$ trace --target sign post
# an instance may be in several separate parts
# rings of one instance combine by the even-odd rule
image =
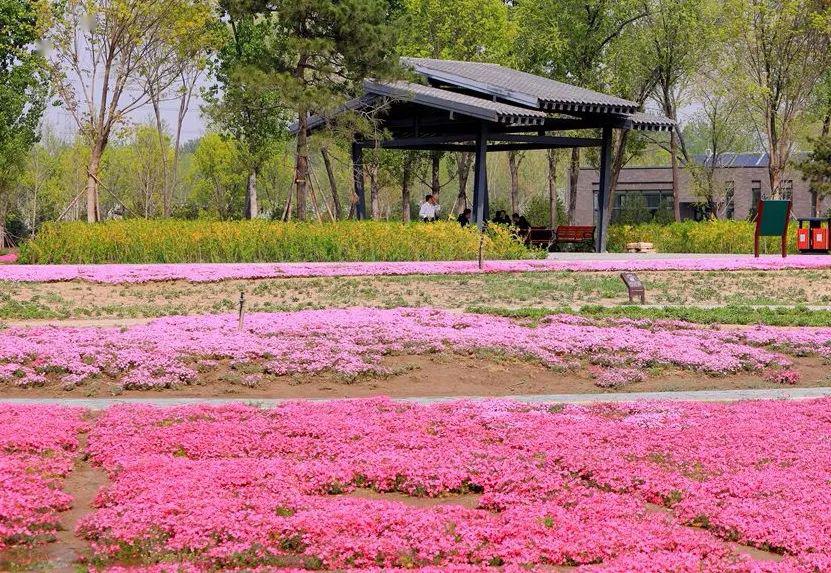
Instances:
[[[754,242],[754,256],[759,258],[759,249],[760,237],[767,236],[777,236],[781,237],[781,254],[783,258],[787,256],[787,236],[792,204],[790,200],[762,200],[758,203]]]

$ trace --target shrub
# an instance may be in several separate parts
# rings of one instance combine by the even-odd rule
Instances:
[[[475,227],[461,228],[456,222],[439,222],[431,224],[366,221],[342,221],[334,223],[275,222],[263,220],[245,221],[222,221],[142,220],[105,221],[97,224],[78,222],[45,224],[37,236],[22,246],[19,259],[25,263],[165,263],[232,262],[460,260],[470,260],[478,257],[479,233]],[[491,259],[513,259],[540,256],[511,237],[507,230],[491,228],[485,236],[484,255]]]
[[[614,252],[625,251],[626,243],[643,241],[652,242],[658,252],[749,254],[753,252],[753,247],[755,223],[746,221],[724,220],[709,220],[701,222],[691,221],[675,222],[668,224],[648,223],[636,225],[612,225],[609,231],[608,250]],[[779,253],[780,238],[776,237],[762,238],[760,251],[770,253]],[[795,234],[789,230],[789,252],[796,252]]]
[[[549,199],[547,195],[533,195],[527,202],[524,209],[524,214],[531,225],[537,227],[549,227],[550,223],[550,210]],[[557,225],[566,224],[566,210],[562,201],[558,196],[557,203]]]

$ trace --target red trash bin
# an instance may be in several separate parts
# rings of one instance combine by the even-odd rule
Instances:
[[[829,241],[829,228],[813,228],[811,241],[813,250],[828,250],[831,243]]]
[[[811,229],[805,228],[797,228],[797,248],[801,251],[806,251],[810,249],[810,245]]]

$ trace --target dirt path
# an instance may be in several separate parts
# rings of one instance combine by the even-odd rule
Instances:
[[[605,390],[596,386],[586,365],[575,371],[557,371],[540,364],[519,359],[486,355],[464,355],[447,352],[437,354],[388,356],[381,363],[389,372],[383,375],[365,375],[349,378],[330,372],[311,375],[265,376],[252,387],[247,386],[240,374],[223,361],[212,371],[201,373],[194,383],[166,389],[121,390],[118,378],[100,377],[68,390],[62,389],[56,377],[42,386],[26,388],[0,383],[0,399],[77,398],[202,398],[251,399],[330,399],[384,396],[403,398],[446,396],[494,396],[584,394],[612,396],[616,393],[770,389],[795,389],[831,386],[831,372],[823,359],[816,357],[791,357],[802,379],[796,385],[786,386],[766,380],[761,372],[744,372],[721,377],[669,368],[653,372],[643,381]]]
[[[64,482],[63,489],[73,497],[72,509],[61,514],[61,529],[57,532],[55,541],[45,546],[44,557],[48,562],[50,570],[70,573],[78,571],[79,566],[90,556],[88,543],[75,535],[75,529],[82,518],[92,511],[94,498],[101,487],[107,484],[107,477],[103,470],[92,465],[89,461],[86,449],[88,437],[86,433],[80,436],[78,452],[73,470]],[[94,421],[95,414],[90,414],[90,422]]]

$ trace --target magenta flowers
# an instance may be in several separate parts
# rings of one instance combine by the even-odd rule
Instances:
[[[60,490],[60,479],[71,470],[77,444],[77,434],[83,426],[80,410],[38,406],[12,406],[0,404],[0,551],[10,545],[30,544],[48,538],[58,526],[58,512],[70,508],[71,497]]]
[[[351,308],[248,315],[243,332],[238,330],[235,315],[169,317],[130,327],[16,327],[0,331],[0,381],[21,386],[42,385],[50,379],[71,387],[95,377],[113,377],[129,388],[163,388],[196,381],[200,370],[214,369],[220,359],[239,367],[254,363],[265,376],[332,371],[346,375],[385,371],[380,363],[384,355],[395,353],[415,354],[444,351],[463,353],[488,350],[537,360],[553,368],[570,369],[579,360],[614,370],[599,377],[602,384],[610,387],[639,377],[631,368],[667,366],[719,375],[790,366],[790,361],[779,350],[831,356],[831,328],[798,328],[750,327],[722,330],[674,321],[616,320],[597,322],[569,315],[552,315],[533,328],[506,318],[433,309],[382,309]],[[256,384],[258,377],[250,374],[245,383]]]
[[[624,260],[509,260],[487,261],[482,269],[473,261],[419,262],[380,262],[245,264],[146,264],[64,265],[0,265],[0,281],[21,281],[44,282],[79,280],[114,284],[174,280],[202,282],[236,279],[255,279],[266,278],[430,274],[464,274],[510,272],[593,271],[686,271],[824,269],[831,268],[831,257],[796,255],[785,258],[770,256],[758,258],[738,255],[727,257],[698,257],[682,259],[644,258]]]
[[[831,401],[571,406],[527,405],[506,401],[458,402],[421,406],[377,399],[320,403],[290,403],[270,411],[238,406],[165,409],[135,406],[110,408],[96,424],[89,438],[92,459],[106,470],[112,482],[97,496],[95,511],[82,521],[77,532],[90,541],[97,557],[116,563],[125,556],[147,563],[183,560],[196,569],[266,565],[371,570],[424,567],[426,571],[480,571],[499,566],[511,571],[540,566],[569,565],[604,571],[822,571],[831,567],[830,509]],[[754,559],[748,556],[748,545],[768,552]]]

